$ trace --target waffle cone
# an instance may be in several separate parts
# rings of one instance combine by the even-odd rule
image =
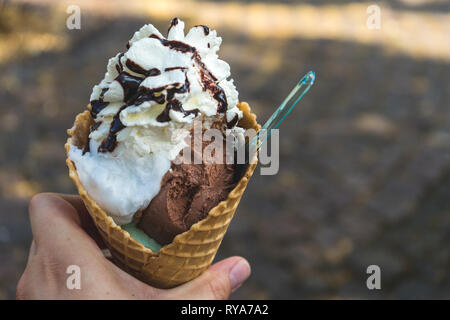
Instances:
[[[255,170],[256,163],[248,165],[243,176],[225,200],[221,202],[208,213],[207,217],[192,225],[189,230],[176,236],[173,242],[161,248],[160,252],[155,252],[133,239],[129,233],[116,224],[96,202],[92,199],[83,186],[79,178],[74,163],[67,157],[66,163],[69,169],[69,176],[74,182],[82,199],[90,214],[99,232],[109,249],[116,263],[123,269],[142,281],[159,288],[170,288],[194,279],[207,269],[213,261],[218,249],[250,178]],[[87,142],[90,127],[93,122],[89,110],[77,115],[73,128],[68,130],[69,137],[65,145],[67,155],[71,145],[82,146]],[[256,121],[256,116],[252,113],[247,103],[241,102],[238,106],[243,112],[243,117],[238,124],[243,128],[259,130],[260,126]]]

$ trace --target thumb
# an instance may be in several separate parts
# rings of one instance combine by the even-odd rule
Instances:
[[[249,263],[243,257],[231,257],[217,263],[212,266],[199,277],[183,285],[168,291],[168,299],[180,299],[219,300],[228,299],[231,293],[238,289],[249,276],[251,271]]]

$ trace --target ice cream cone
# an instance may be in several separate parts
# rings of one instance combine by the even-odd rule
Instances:
[[[161,248],[160,252],[155,252],[133,239],[130,234],[115,223],[112,218],[108,216],[90,196],[83,186],[78,176],[75,165],[68,157],[66,161],[69,169],[69,175],[76,185],[79,193],[95,223],[100,234],[110,250],[117,264],[140,280],[159,288],[170,288],[194,279],[207,269],[213,261],[218,249],[250,178],[254,171],[257,163],[248,165],[243,176],[225,200],[221,202],[209,212],[207,217],[191,226],[189,230],[176,236],[173,242]],[[77,116],[73,127],[68,130],[69,137],[65,146],[68,155],[71,145],[82,146],[86,143],[91,125],[93,121],[89,111],[85,111]],[[256,116],[252,113],[247,103],[242,102],[237,105],[243,112],[243,116],[238,125],[244,128],[259,130],[260,126],[256,121]]]

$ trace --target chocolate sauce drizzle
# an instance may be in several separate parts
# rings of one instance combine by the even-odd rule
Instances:
[[[90,133],[98,129],[98,127],[102,124],[102,120],[91,125],[90,129]],[[83,155],[87,152],[90,152],[90,139],[88,135],[88,138],[87,143],[86,143],[82,153]]]
[[[127,105],[131,105],[137,97],[137,93],[139,86],[143,80],[142,78],[131,75],[123,70],[115,79],[115,81],[120,82],[118,83],[122,86],[124,93],[124,100]]]
[[[169,33],[172,27],[178,25],[179,19],[175,17],[175,18],[172,19],[170,26],[168,30],[168,34]]]
[[[123,66],[121,60],[121,59],[124,55],[124,53],[120,53],[118,57],[118,64],[116,64],[116,67],[115,65],[117,71],[119,72],[117,73],[121,73],[123,70]]]
[[[159,69],[155,68],[148,70],[145,69],[136,63],[129,59],[127,59],[126,64],[127,67],[132,71],[138,74],[145,75],[143,76],[148,77],[157,76],[161,74],[161,72]]]
[[[172,99],[167,104],[163,112],[157,117],[157,121],[162,122],[167,122],[171,120],[169,116],[170,110],[172,110],[180,112],[184,114],[184,116],[189,116],[187,115],[194,114],[196,117],[200,111],[199,110],[199,109],[188,110],[188,111],[184,110],[181,103],[178,99]]]
[[[154,101],[159,104],[163,104],[166,100],[166,98],[164,94],[157,95],[157,93],[160,93],[165,88],[157,89],[149,89],[144,87],[140,87],[138,91],[138,96],[136,100],[134,102],[135,105],[139,105],[147,101]]]
[[[97,118],[95,117],[110,103],[104,101],[104,94],[110,89],[108,88],[103,88],[98,99],[90,102],[91,106],[91,108],[90,112],[93,118]]]
[[[124,70],[121,59],[125,53],[119,54],[119,61],[115,67],[119,74],[115,79],[122,86],[124,93],[124,104],[115,115],[111,124],[108,136],[102,142],[98,149],[98,152],[112,152],[115,148],[117,144],[117,133],[126,126],[120,121],[120,112],[131,105],[139,105],[146,101],[154,101],[159,104],[163,104],[167,101],[166,108],[157,116],[156,120],[160,122],[166,122],[170,121],[170,110],[181,112],[184,116],[188,116],[192,114],[196,116],[200,113],[199,109],[188,110],[184,110],[181,102],[174,95],[189,92],[190,88],[190,83],[186,75],[184,84],[172,84],[158,88],[150,89],[139,86],[146,77],[157,76],[161,74],[161,70],[154,68],[147,70],[132,60],[128,59],[125,63],[128,69],[137,74],[145,77],[143,78],[132,75]],[[226,96],[222,88],[216,83],[217,79],[207,68],[201,59],[201,56],[195,48],[181,41],[164,39],[152,33],[149,37],[160,41],[162,45],[183,53],[192,53],[192,58],[200,70],[201,82],[204,90],[208,90],[212,95],[218,104],[217,113],[225,113],[228,107]],[[100,94],[99,99],[91,101],[91,114],[94,119],[109,103],[104,101],[104,95],[109,88],[104,88]],[[174,70],[184,70],[186,74],[186,67],[171,67],[164,70],[166,72]],[[226,125],[230,128],[236,124],[238,119],[237,115]],[[203,29],[205,36],[211,32],[207,26],[200,25]],[[178,24],[179,20],[174,18],[169,29]],[[89,140],[84,150],[89,151]],[[161,92],[167,88],[166,96]],[[130,49],[130,43],[128,42],[126,48]],[[92,126],[93,130],[99,128]]]
[[[204,32],[205,37],[206,36],[209,35],[210,31],[209,27],[204,25],[198,25],[195,27],[202,27]]]
[[[127,105],[123,105],[120,109],[115,115],[111,124],[108,136],[104,139],[98,149],[98,152],[112,152],[115,148],[117,144],[117,133],[125,127],[121,121],[120,118],[120,112],[127,107]]]
[[[235,114],[235,115],[229,123],[227,120],[227,128],[230,129],[234,127],[238,122],[239,118],[237,114]]]
[[[178,66],[180,67],[173,67],[165,68],[164,71],[166,72],[176,70],[186,70],[187,68],[188,67],[184,67]]]
[[[155,34],[153,34],[148,37],[151,38],[156,39],[160,41],[164,46],[168,46],[171,49],[182,52],[183,53],[193,53],[197,51],[195,48],[183,42],[175,40],[169,40],[162,38]]]

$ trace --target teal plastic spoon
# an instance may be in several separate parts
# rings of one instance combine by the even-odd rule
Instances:
[[[308,91],[314,83],[315,79],[315,73],[311,70],[301,79],[272,115],[270,117],[262,127],[260,131],[246,144],[246,155],[250,155],[250,148],[253,154],[258,151],[266,140],[270,137],[272,130],[278,128],[283,121],[301,99]],[[246,162],[254,157],[246,157]]]

